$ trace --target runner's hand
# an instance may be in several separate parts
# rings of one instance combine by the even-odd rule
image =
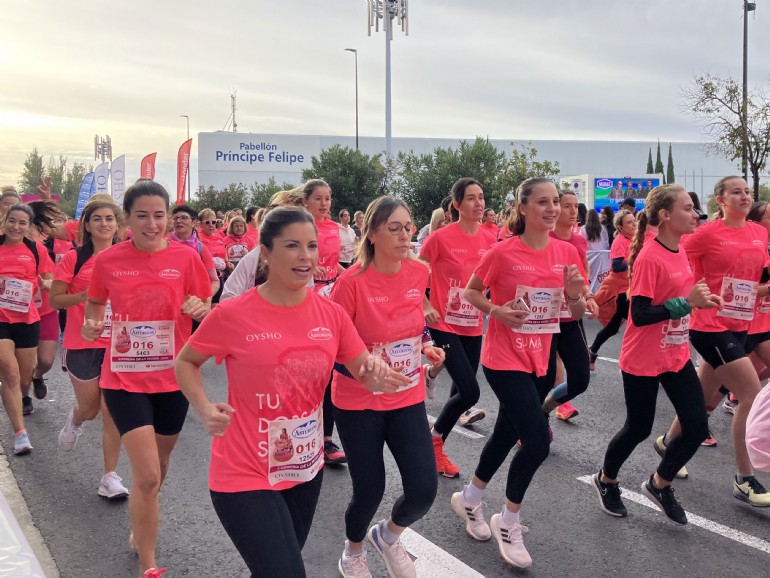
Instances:
[[[184,301],[181,310],[182,313],[188,315],[197,321],[201,321],[210,310],[210,305],[196,296],[188,295]]]
[[[516,305],[514,299],[502,305],[495,307],[491,313],[491,317],[514,329],[517,329],[524,325],[529,315],[529,311],[514,308]]]
[[[596,319],[599,313],[599,307],[595,300],[596,299],[591,298],[586,300],[586,308],[588,311],[588,319]]]
[[[104,328],[104,322],[86,318],[81,329],[81,335],[86,341],[92,342],[99,338]]]
[[[314,277],[318,279],[324,279],[325,277],[325,270],[324,268],[320,266],[316,266],[314,270]]]
[[[722,301],[721,297],[715,294],[712,294],[703,277],[694,285],[688,297],[688,302],[692,308],[707,309],[720,308],[722,305]]]
[[[38,192],[43,200],[51,200],[51,182],[52,182],[50,177],[46,178],[41,176],[40,180],[40,184],[36,188],[37,192]]]
[[[359,371],[359,376],[363,384],[369,391],[388,394],[395,393],[401,387],[408,385],[411,380],[401,373],[390,368],[385,361],[370,354],[362,365]]]
[[[52,283],[52,279],[45,279],[40,275],[38,275],[39,286],[41,291],[49,291]]]
[[[235,411],[231,406],[225,403],[214,403],[206,406],[202,411],[200,417],[203,424],[207,432],[214,437],[220,437],[224,436],[226,430],[230,423]]]
[[[434,307],[430,306],[424,308],[424,315],[425,319],[428,324],[438,324],[441,320],[440,314],[438,312]]]
[[[565,266],[563,270],[564,288],[567,298],[574,301],[573,294],[581,295],[585,284],[585,280],[582,276],[577,266],[573,264],[574,265]]]
[[[423,352],[427,359],[429,360],[435,369],[445,362],[445,352],[442,348],[434,346],[428,346],[423,348]]]

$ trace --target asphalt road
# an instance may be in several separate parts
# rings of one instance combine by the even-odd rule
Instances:
[[[626,499],[630,517],[616,520],[599,510],[595,493],[580,478],[598,470],[608,442],[621,426],[625,415],[617,363],[599,360],[588,391],[574,402],[581,414],[571,423],[554,422],[552,453],[534,479],[522,509],[522,521],[531,529],[524,539],[535,565],[527,572],[509,568],[499,556],[494,541],[481,544],[470,539],[449,504],[451,494],[467,483],[497,415],[497,401],[479,371],[482,394],[480,404],[488,414],[470,430],[484,437],[474,439],[454,433],[447,440],[446,451],[461,469],[460,479],[439,479],[438,495],[431,512],[412,529],[452,557],[484,577],[525,575],[535,577],[565,576],[593,578],[626,575],[678,577],[766,576],[770,555],[770,510],[755,509],[732,497],[733,461],[729,431],[731,417],[717,409],[710,422],[719,443],[716,448],[701,448],[689,465],[690,479],[675,483],[678,498],[688,511],[725,527],[734,540],[718,535],[708,523],[679,527],[654,510]],[[49,398],[35,402],[36,412],[26,422],[35,450],[29,457],[13,458],[10,426],[3,413],[0,438],[34,521],[46,542],[63,578],[97,577],[134,578],[139,575],[136,557],[127,549],[128,519],[126,503],[110,503],[95,494],[101,475],[100,422],[89,423],[75,453],[60,453],[55,440],[74,398],[68,378],[57,367],[48,375]],[[173,456],[170,475],[161,492],[161,521],[157,561],[168,568],[168,577],[241,577],[249,574],[213,512],[207,490],[209,438],[190,414]],[[344,542],[343,516],[351,490],[346,468],[327,468],[320,502],[304,555],[309,577],[336,577],[336,563]],[[634,493],[659,462],[650,440],[639,446],[621,472],[621,485]],[[212,399],[225,400],[225,368],[206,364],[203,375]],[[488,517],[502,507],[508,461],[491,483],[486,496]],[[388,459],[388,486],[378,519],[384,517],[401,490],[393,459]],[[663,433],[674,413],[661,390],[655,431]],[[429,415],[437,415],[448,392],[449,379],[442,373],[437,400],[428,404]],[[425,558],[422,575],[448,578],[451,573],[430,565]],[[370,566],[373,576],[387,576],[383,565],[370,550]],[[619,337],[607,343],[601,355],[618,359]],[[118,469],[128,487],[131,474],[124,454]],[[462,566],[450,560],[455,575],[463,576]],[[590,321],[587,325],[590,338],[599,327]],[[759,539],[758,548],[747,545],[752,536]],[[770,475],[761,477],[770,487]]]

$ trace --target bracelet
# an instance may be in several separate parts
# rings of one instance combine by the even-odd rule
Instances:
[[[492,306],[487,313],[488,318],[491,318],[492,316],[492,312],[497,308],[499,308],[499,306],[494,304]]]
[[[664,304],[664,307],[668,310],[671,316],[671,319],[676,320],[688,315],[693,309],[685,297],[678,297],[667,300]]]
[[[575,303],[579,302],[582,297],[583,297],[582,294],[578,295],[579,296],[573,299],[574,298],[570,297],[565,291],[565,294],[569,303]]]

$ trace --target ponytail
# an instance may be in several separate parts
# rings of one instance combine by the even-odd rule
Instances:
[[[635,236],[632,242],[628,262],[628,272],[629,288],[632,275],[632,266],[636,259],[644,244],[644,240],[648,223],[648,218],[646,212],[642,211],[639,215],[636,235]]]

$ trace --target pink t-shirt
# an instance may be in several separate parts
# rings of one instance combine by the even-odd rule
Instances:
[[[302,482],[291,479],[271,479],[271,469],[289,463],[297,452],[312,457],[305,461],[307,473],[314,475],[323,465],[322,443],[306,447],[315,434],[322,436],[322,420],[314,417],[322,406],[324,394],[334,363],[348,363],[366,350],[349,317],[339,306],[309,290],[303,302],[295,307],[283,307],[268,303],[255,288],[216,306],[189,340],[189,344],[197,352],[215,357],[218,364],[225,360],[228,384],[227,403],[236,410],[224,436],[213,438],[209,480],[210,490],[221,492],[237,492],[257,490],[284,490]],[[288,435],[274,438],[271,448],[269,432],[277,428]],[[280,423],[298,418],[301,424]]]
[[[338,277],[338,265],[341,248],[341,244],[339,236],[339,225],[328,217],[321,221],[316,221],[315,223],[318,233],[318,256],[319,254],[318,266],[324,268],[325,273],[323,277],[316,277],[316,280],[330,280]],[[316,284],[315,289],[319,291],[324,288],[324,284]]]
[[[627,328],[622,343],[619,364],[622,371],[639,376],[656,376],[666,372],[678,372],[690,358],[689,331],[690,315],[677,320],[668,320],[658,323],[641,327],[635,326],[629,313]],[[642,247],[634,264],[630,293],[631,297],[640,296],[651,298],[653,306],[662,305],[671,298],[688,296],[694,284],[694,280],[687,255],[681,247],[675,254],[654,240]]]
[[[139,393],[159,393],[179,390],[173,368],[173,361],[191,334],[192,318],[180,312],[186,295],[196,296],[203,300],[211,297],[211,287],[208,276],[197,254],[181,244],[170,242],[166,248],[152,253],[140,252],[130,241],[117,244],[97,254],[94,263],[87,297],[110,301],[112,310],[112,336],[102,370],[100,384],[103,389],[119,389]],[[152,369],[142,371],[138,369],[149,365]]]
[[[750,320],[729,317],[725,314],[733,314],[738,308],[739,299],[744,298],[751,293],[747,288],[759,282],[763,270],[770,262],[768,254],[768,231],[762,226],[749,221],[741,228],[727,227],[721,219],[706,224],[696,229],[695,233],[682,240],[682,244],[692,263],[696,281],[704,277],[711,292],[723,296],[724,306],[721,312],[715,309],[693,311],[691,329],[709,332],[733,331],[737,332],[749,330]]]
[[[53,244],[53,252],[54,256],[53,261],[56,265],[61,261],[65,254],[71,251],[73,247],[72,243],[68,241],[58,239],[54,239]],[[50,305],[49,293],[45,291],[40,291],[35,301],[40,303],[38,308],[41,318],[55,311]]]
[[[618,258],[622,258],[625,263],[627,263],[630,255],[631,247],[631,240],[620,234],[616,236],[610,249],[610,260],[611,262]],[[627,270],[622,272],[613,274],[627,279],[628,274]]]
[[[583,265],[583,274],[587,266],[587,242],[586,238],[575,232],[572,232],[569,239],[563,239],[559,237],[551,230],[548,235],[552,238],[567,242],[574,246],[577,250]]]
[[[67,221],[64,225],[65,230],[67,233],[68,240],[73,243],[77,242],[76,241],[79,227],[79,220],[72,221]]]
[[[247,235],[240,236],[230,235],[224,236],[224,245],[227,251],[228,258],[233,264],[237,264],[244,256],[256,246],[254,240]]]
[[[88,259],[82,266],[76,275],[74,275],[74,268],[77,261],[77,251],[69,251],[57,265],[54,280],[68,284],[66,294],[71,295],[81,293],[88,289],[91,280],[95,259],[95,255]],[[67,322],[64,333],[63,348],[74,350],[86,349],[107,348],[110,344],[110,338],[103,333],[103,336],[91,342],[82,338],[81,334],[86,304],[83,302],[66,308]]]
[[[647,225],[645,232],[644,241],[644,245],[652,241],[657,237],[658,233],[658,227],[650,225]]]
[[[40,320],[40,313],[34,302],[34,298],[39,288],[38,275],[54,272],[54,264],[48,254],[46,247],[41,242],[35,242],[39,259],[39,265],[36,270],[35,256],[24,242],[17,245],[0,245],[0,322],[32,324]]]
[[[419,261],[408,259],[403,262],[398,273],[391,275],[378,273],[372,264],[361,274],[361,263],[356,263],[340,276],[329,296],[347,312],[369,351],[382,357],[394,368],[400,367],[403,373],[413,379],[410,384],[397,393],[385,395],[373,394],[357,381],[336,371],[333,377],[332,400],[337,407],[348,410],[361,410],[368,409],[384,411],[410,406],[425,401],[424,377],[421,367],[422,334],[424,329],[423,298],[428,279],[428,267]]]
[[[199,231],[199,238],[204,248],[208,250],[213,259],[214,267],[217,271],[222,271],[226,269],[227,261],[227,252],[224,243],[224,239],[220,234],[216,233],[212,235],[207,235],[201,231]],[[207,271],[210,268],[206,267]]]
[[[531,305],[538,302],[541,295],[553,294],[555,290],[563,291],[563,266],[581,263],[577,250],[570,244],[553,238],[544,250],[534,250],[523,243],[519,237],[513,237],[494,245],[482,258],[474,274],[485,286],[491,288],[491,302],[500,305],[516,299],[518,292]],[[485,367],[495,370],[512,370],[546,375],[551,342],[551,333],[530,333],[534,326],[530,321],[517,332],[491,317],[486,337],[483,344],[481,361]]]
[[[497,243],[496,237],[485,227],[480,227],[475,235],[466,234],[456,222],[435,231],[427,237],[420,251],[420,256],[429,262],[431,270],[430,285],[430,301],[441,317],[438,323],[428,325],[432,328],[460,335],[475,336],[482,336],[483,320],[481,312],[472,307],[463,297],[463,291],[481,258],[489,248]]]

